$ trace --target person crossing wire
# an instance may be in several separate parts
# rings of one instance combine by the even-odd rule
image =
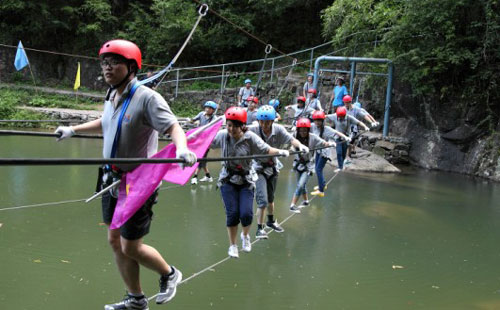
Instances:
[[[177,149],[176,156],[185,160],[185,164],[191,166],[197,162],[196,155],[187,148],[185,134],[164,98],[158,93],[148,87],[139,84],[136,75],[141,66],[142,58],[140,49],[136,44],[125,40],[112,40],[104,43],[99,52],[100,63],[105,81],[110,87],[107,93],[102,118],[72,127],[60,126],[55,132],[61,134],[60,140],[73,136],[77,132],[103,132],[103,158],[123,157],[136,158],[150,157],[158,151],[158,133],[170,135]],[[131,309],[148,310],[148,300],[144,295],[139,276],[141,265],[157,272],[160,276],[159,284],[160,288],[156,298],[156,303],[161,304],[168,302],[176,295],[176,288],[182,279],[182,272],[168,263],[156,249],[143,243],[144,236],[149,233],[153,214],[152,207],[157,201],[157,190],[128,221],[118,229],[108,229],[108,242],[112,249],[118,269],[127,289],[127,295],[121,302],[105,305],[105,310]],[[136,164],[125,164],[121,165],[106,166],[103,181],[102,189],[139,165]],[[117,202],[117,193],[113,191],[103,194],[102,201],[103,222],[110,226]]]
[[[210,123],[214,119],[215,115],[215,111],[217,110],[218,106],[214,101],[206,101],[203,106],[205,110],[200,112],[192,119],[188,119],[189,122],[195,122],[199,126],[203,126]],[[195,186],[198,182],[198,174],[202,168],[205,173],[204,177],[200,179],[200,182],[212,182],[213,180],[207,167],[207,161],[201,161],[198,166],[195,173],[191,179],[191,184]],[[208,154],[209,150],[208,149],[202,158],[206,158]]]
[[[247,101],[247,105],[248,107],[246,108],[247,112],[247,119],[246,124],[249,125],[257,121],[257,112],[258,98],[254,96],[249,96],[246,101]]]
[[[306,186],[309,179],[312,175],[314,171],[314,157],[311,151],[303,154],[297,154],[293,163],[293,169],[297,176],[297,186],[290,205],[290,211],[296,213],[301,213],[300,208],[309,206],[309,203]],[[302,144],[306,146],[310,149],[321,147],[333,146],[334,143],[327,142],[316,135],[310,132],[311,126],[311,121],[307,118],[301,118],[297,120],[296,139]],[[302,204],[298,206],[296,205],[301,195],[303,199]]]
[[[264,213],[267,208],[267,219],[266,226],[279,233],[284,232],[284,230],[278,223],[274,216],[274,195],[276,188],[279,171],[283,165],[274,157],[270,158],[254,159],[252,165],[258,176],[256,183],[257,223],[258,225],[256,235],[256,239],[267,239],[268,235],[264,229]],[[258,135],[261,139],[272,147],[279,148],[290,144],[294,147],[298,148],[300,152],[309,153],[308,147],[302,144],[289,133],[286,130],[283,126],[275,123],[276,113],[273,107],[268,104],[259,108],[257,115],[258,125],[249,126],[248,129]]]
[[[308,91],[308,96],[305,105],[310,108],[316,111],[323,111],[320,100],[318,98],[318,94],[316,89],[312,88],[311,87]]]
[[[218,186],[220,190],[226,214],[226,224],[229,241],[228,256],[235,258],[239,257],[238,247],[236,242],[239,224],[241,223],[242,231],[240,236],[242,241],[242,250],[245,252],[251,252],[251,239],[249,233],[250,228],[253,218],[253,204],[255,188],[255,182],[258,178],[256,173],[252,165],[252,159],[243,159],[239,160],[224,161],[222,164],[222,169],[219,175]],[[225,112],[226,124],[226,129],[219,131],[211,144],[211,148],[221,148],[222,157],[244,156],[258,154],[263,154],[289,156],[289,151],[274,148],[265,143],[259,136],[247,129],[246,125],[247,117],[247,113],[245,109],[241,107],[231,107]]]
[[[306,118],[310,119],[312,114],[315,111],[305,105],[306,101],[306,98],[302,96],[298,96],[297,99],[297,103],[292,105],[286,106],[285,109],[288,110],[292,110],[294,114],[293,118],[293,122],[292,125],[295,126],[299,118]]]
[[[326,118],[334,124],[334,128],[338,131],[346,136],[350,136],[351,125],[361,125],[367,132],[369,129],[366,125],[350,115],[347,115],[347,111],[345,107],[337,107],[336,113],[327,115]],[[343,170],[344,166],[344,161],[346,157],[347,151],[347,141],[342,141],[342,136],[338,135],[335,137],[336,147],[338,168],[334,171],[337,172]]]
[[[333,129],[329,126],[325,125],[325,120],[326,116],[323,111],[315,111],[312,116],[313,120],[313,124],[311,124],[311,132],[314,134],[327,141],[334,143],[335,137],[336,135],[347,141],[350,141],[350,138],[346,136],[337,130]],[[313,192],[310,194],[314,196],[324,197],[324,192],[326,188],[323,170],[327,162],[331,160],[330,156],[331,152],[331,149],[322,149],[316,151],[315,158],[315,171],[317,176],[318,182],[318,186],[315,186]]]

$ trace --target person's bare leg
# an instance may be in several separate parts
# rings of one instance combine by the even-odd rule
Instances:
[[[245,236],[247,236],[249,233],[249,231],[251,227],[251,225],[247,225],[249,226],[242,227],[242,231]]]
[[[256,211],[257,222],[260,226],[261,225],[264,223],[265,212],[264,212],[266,208],[262,208],[258,207]]]
[[[108,230],[108,241],[112,249],[117,266],[121,276],[126,286],[129,293],[136,294],[141,294],[142,290],[139,279],[139,265],[137,261],[129,257],[122,252],[121,240],[120,231],[117,229],[113,230]]]
[[[228,234],[230,245],[236,245],[236,240],[238,228],[237,224],[236,226],[233,226],[227,227]]]
[[[269,203],[267,207],[267,214],[270,215],[274,215],[274,202],[270,203]]]
[[[138,262],[141,265],[156,272],[161,275],[169,274],[171,271],[170,267],[158,251],[154,248],[148,245],[144,244],[142,238],[135,240],[128,240],[122,237],[121,239],[122,251],[124,254]]]

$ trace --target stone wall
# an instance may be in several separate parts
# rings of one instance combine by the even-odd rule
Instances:
[[[411,146],[411,142],[406,138],[394,136],[382,137],[382,133],[372,132],[365,132],[360,137],[358,146],[364,149],[372,152],[384,158],[392,164],[410,164],[410,157],[409,157]]]

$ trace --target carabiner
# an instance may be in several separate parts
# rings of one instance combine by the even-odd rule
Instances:
[[[267,44],[265,49],[265,53],[268,54],[270,54],[272,50],[272,46],[271,44]]]
[[[206,16],[207,13],[209,9],[209,6],[205,3],[201,5],[198,12],[200,16]]]

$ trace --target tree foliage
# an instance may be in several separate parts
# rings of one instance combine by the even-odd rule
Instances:
[[[475,104],[488,113],[487,117],[498,120],[499,108],[500,31],[499,0],[437,0],[337,0],[323,13],[323,36],[336,39],[338,45],[347,47],[358,55],[390,58],[395,62],[399,78],[411,86],[414,96],[437,96],[445,104],[451,104],[458,100],[466,103],[465,107]]]

